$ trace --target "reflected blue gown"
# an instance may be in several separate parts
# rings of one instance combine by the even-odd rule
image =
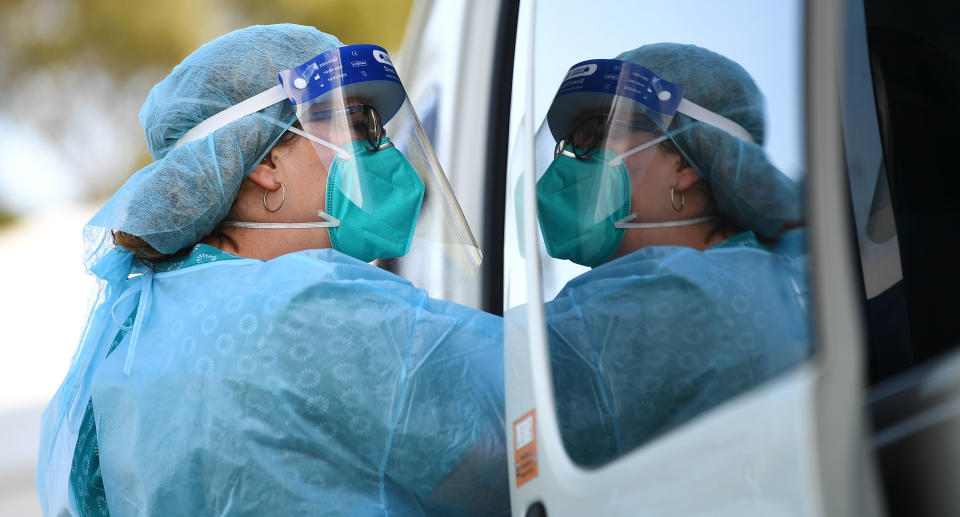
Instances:
[[[803,230],[793,230],[771,249],[760,245],[753,234],[747,231],[705,251],[673,246],[648,247],[602,265],[570,281],[545,308],[559,423],[566,449],[575,462],[589,466],[602,464],[802,361],[810,349],[806,258]]]

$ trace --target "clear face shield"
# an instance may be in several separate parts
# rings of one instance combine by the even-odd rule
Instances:
[[[699,107],[683,98],[684,86],[662,79],[646,68],[618,60],[601,59],[585,61],[574,65],[565,77],[537,135],[537,184],[538,218],[547,251],[552,257],[591,267],[604,263],[615,253],[627,229],[669,227],[705,222],[710,217],[667,221],[651,220],[643,214],[644,190],[649,188],[650,181],[644,181],[651,164],[666,164],[671,158],[661,144],[670,140],[669,129],[675,113],[689,106],[693,112]],[[552,153],[545,152],[549,143],[554,143]]]
[[[292,126],[288,130],[309,140],[323,169],[318,171],[317,180],[325,182],[325,194],[317,201],[316,221],[289,223],[226,222],[232,226],[259,228],[326,228],[333,248],[364,261],[405,256],[413,246],[437,248],[450,255],[466,273],[473,274],[481,262],[481,252],[386,51],[375,45],[353,45],[330,50],[300,66],[279,72],[279,86],[260,94],[263,98],[259,103],[253,102],[259,96],[248,99],[247,115],[271,102],[290,102],[295,105],[299,128]]]

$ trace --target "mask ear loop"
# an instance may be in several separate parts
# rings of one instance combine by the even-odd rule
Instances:
[[[341,221],[322,210],[318,210],[317,215],[326,221],[320,222],[283,223],[248,222],[242,221],[223,221],[223,226],[246,228],[281,229],[305,229],[323,227],[331,228],[332,227],[340,227]]]
[[[692,225],[715,220],[716,216],[705,216],[694,218],[675,221],[658,222],[650,223],[631,223],[638,215],[632,214],[627,217],[614,222],[614,227],[620,229],[641,228],[639,229],[678,227]]]
[[[341,157],[348,160],[353,159],[353,155],[341,147],[315,136],[295,127],[290,126],[287,130],[334,151]]]
[[[662,135],[648,142],[630,149],[627,151],[614,157],[608,162],[608,166],[615,167],[620,165],[623,161],[623,159],[637,153],[649,148],[662,142],[670,138],[666,135]]]

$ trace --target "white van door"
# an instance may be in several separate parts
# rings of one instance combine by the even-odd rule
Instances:
[[[646,2],[520,1],[511,97],[504,258],[506,411],[513,515],[872,515],[880,513],[864,420],[861,318],[845,182],[838,82],[840,36],[844,9],[828,0],[770,2],[762,0]],[[732,249],[733,238],[704,250],[648,247],[592,268],[549,256],[541,230],[547,197],[540,181],[563,146],[548,128],[547,113],[570,66],[585,60],[613,58],[626,51],[662,42],[689,43],[715,51],[743,67],[763,94],[763,147],[768,164],[797,184],[805,204],[804,224],[792,252],[783,251],[781,239],[764,239],[751,250]],[[762,184],[735,184],[729,193],[712,184],[714,196],[765,195]],[[743,164],[708,163],[699,155],[698,174],[708,176],[711,167],[739,167]],[[707,70],[691,75],[708,85],[714,76]],[[658,291],[645,287],[669,281],[673,287]],[[774,262],[796,273],[789,282]],[[754,319],[730,316],[739,308]],[[737,331],[721,339],[724,324]],[[730,284],[711,297],[711,286]],[[795,292],[786,294],[781,285],[793,285]]]

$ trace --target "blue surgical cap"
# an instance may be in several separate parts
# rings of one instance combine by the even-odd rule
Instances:
[[[660,43],[643,46],[621,54],[616,58],[643,66],[669,81],[683,84],[685,98],[711,111],[734,121],[750,133],[755,143],[746,142],[720,129],[677,112],[666,131],[685,158],[708,183],[720,213],[740,225],[766,237],[776,237],[803,218],[802,194],[800,185],[777,169],[768,159],[762,147],[764,139],[764,99],[756,84],[745,69],[730,59],[698,46],[672,43]]]
[[[250,27],[229,33],[202,46],[177,65],[166,78],[153,87],[139,113],[149,150],[155,161],[134,174],[108,201],[87,225],[84,232],[88,247],[86,261],[90,267],[112,246],[106,239],[109,230],[119,230],[139,237],[162,253],[173,253],[204,238],[227,216],[242,182],[296,119],[295,110],[289,102],[280,102],[230,124],[201,139],[176,147],[176,143],[187,131],[212,115],[278,84],[277,72],[298,66],[319,54],[343,45],[338,39],[312,27],[282,24]]]

